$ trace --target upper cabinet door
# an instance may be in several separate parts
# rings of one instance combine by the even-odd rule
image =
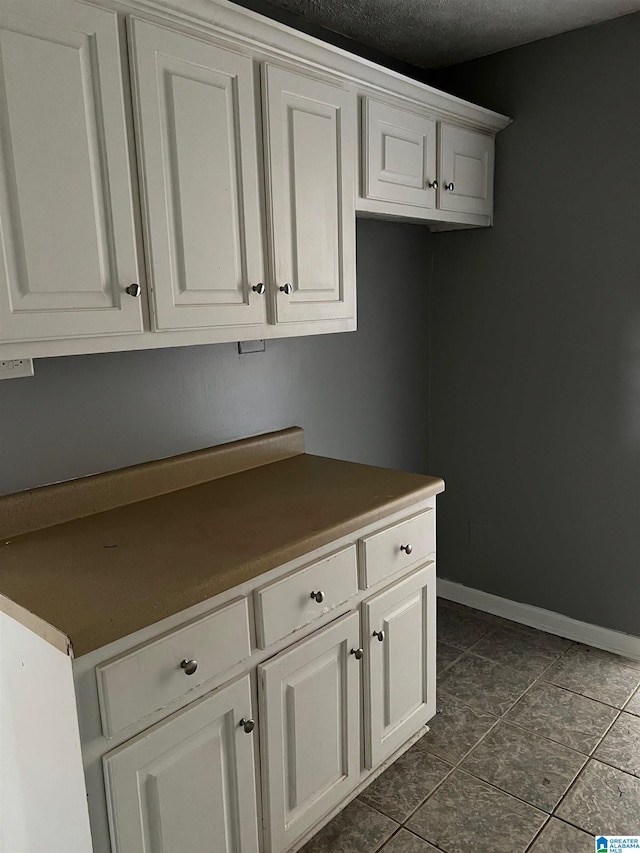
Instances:
[[[288,322],[355,318],[355,172],[356,150],[356,99],[353,91],[266,64],[264,68],[264,102],[266,121],[267,168],[270,202],[271,250],[277,322]]]
[[[266,318],[263,271],[256,118],[256,85],[251,58],[134,18],[129,21],[140,163],[144,196],[143,209],[155,325],[158,330],[219,327],[263,323]]]
[[[393,202],[426,208],[434,208],[436,201],[436,143],[436,122],[429,118],[366,97],[364,105],[364,131],[366,142],[364,167],[365,173],[365,194],[367,198]]]
[[[445,210],[491,215],[493,207],[494,137],[454,126],[441,123],[439,127],[439,154],[440,160],[439,179],[439,194],[438,207]]]
[[[357,613],[349,613],[258,667],[261,720],[261,740],[266,850],[270,853],[279,853],[290,848],[296,840],[341,801],[358,782],[360,774],[360,674],[362,662],[350,651],[359,649],[359,618]]]
[[[115,13],[73,0],[4,0],[0,26],[0,110],[3,119],[0,140],[0,342],[70,338],[141,331],[142,327],[141,301],[125,291],[138,277],[117,20]]]
[[[251,717],[250,675],[245,676],[209,694],[167,718],[103,757],[113,853],[206,853],[259,853],[254,748],[255,733],[247,733],[240,721]]]
[[[435,671],[436,628],[435,564],[429,563],[371,598],[364,604],[364,645],[366,665],[366,724],[365,728],[366,766],[372,770],[394,752],[424,725],[435,713]]]

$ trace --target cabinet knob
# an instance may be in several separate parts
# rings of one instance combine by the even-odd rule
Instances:
[[[413,548],[411,544],[407,544],[405,545],[401,545],[400,548],[401,551],[405,551],[407,555],[411,554],[413,550]]]
[[[264,283],[260,282],[252,287],[252,290],[260,295],[264,294],[266,290],[266,287]]]
[[[383,642],[385,638],[385,632],[382,628],[382,630],[373,632],[373,636],[377,638],[379,642]]]
[[[138,297],[141,292],[141,286],[137,283],[133,283],[124,289],[127,293],[133,297]]]
[[[243,727],[245,733],[249,734],[252,733],[255,727],[255,720],[251,719],[242,718],[238,726]]]
[[[358,648],[356,649],[352,648],[350,651],[350,654],[354,655],[356,659],[356,660],[360,660],[363,658],[364,652],[362,648]]]
[[[318,603],[322,603],[324,599],[324,594],[321,590],[316,592],[312,591],[311,594],[311,598],[316,599],[314,600]]]
[[[184,671],[186,675],[192,675],[196,672],[198,665],[195,659],[186,659],[181,662],[181,667]]]
[[[449,191],[453,191],[454,189],[454,183],[452,182],[448,183],[445,183],[444,185],[444,189]]]
[[[288,295],[292,293],[293,289],[292,285],[290,283],[286,283],[285,285],[279,287],[279,290],[284,293]]]
[[[428,182],[428,186],[429,188],[438,189],[438,187],[439,185],[437,180],[435,180],[431,182]]]

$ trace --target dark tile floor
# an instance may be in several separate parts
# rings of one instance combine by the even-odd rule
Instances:
[[[442,600],[438,604],[438,712],[428,732],[302,849],[304,853],[523,853],[593,853],[595,834],[640,835],[640,662],[632,661]]]

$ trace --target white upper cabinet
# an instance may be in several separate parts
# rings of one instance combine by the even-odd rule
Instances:
[[[490,225],[493,208],[494,133],[485,133],[439,121],[427,110],[422,111],[418,104],[411,109],[365,97],[363,101],[362,142],[362,182],[357,208],[373,213],[431,220],[441,228],[448,222],[458,225]]]
[[[141,300],[125,292],[138,278],[117,17],[115,13],[91,5],[61,0],[54,2],[4,0],[0,25],[0,110],[3,116],[0,143],[0,343],[137,332],[142,330]]]
[[[434,209],[436,202],[436,122],[430,118],[366,97],[364,104],[363,165],[366,197]]]
[[[0,360],[352,331],[356,329],[355,213],[430,222],[433,229],[486,226],[492,223],[493,138],[509,119],[392,73],[223,2],[76,0],[0,0]]]
[[[256,85],[251,58],[134,18],[129,21],[140,164],[143,184],[143,211],[155,326],[158,330],[221,327],[265,323],[266,317],[258,163],[255,99]]]
[[[132,853],[136,851],[159,853],[259,853],[255,767],[253,722],[251,715],[250,676],[246,675],[199,700],[104,756],[104,764],[113,853]]]
[[[360,774],[360,676],[362,652],[359,648],[359,616],[351,612],[258,667],[261,726],[261,742],[266,850],[270,853],[281,853],[341,801],[358,782]]]
[[[371,770],[392,754],[435,714],[436,671],[435,667],[436,625],[435,564],[431,562],[371,598],[364,604],[364,622],[366,673],[366,691],[368,708],[365,727],[365,764]]]
[[[442,210],[491,215],[493,208],[494,137],[463,128],[441,123],[439,129],[440,188],[438,205]]]
[[[271,238],[271,261],[277,323],[355,318],[355,173],[356,151],[356,96],[352,89],[267,64],[264,68],[264,97],[266,156]]]

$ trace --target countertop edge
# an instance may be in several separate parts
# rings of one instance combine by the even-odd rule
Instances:
[[[73,658],[74,654],[73,646],[69,637],[63,632],[32,612],[0,593],[0,612],[11,618],[66,655]]]

